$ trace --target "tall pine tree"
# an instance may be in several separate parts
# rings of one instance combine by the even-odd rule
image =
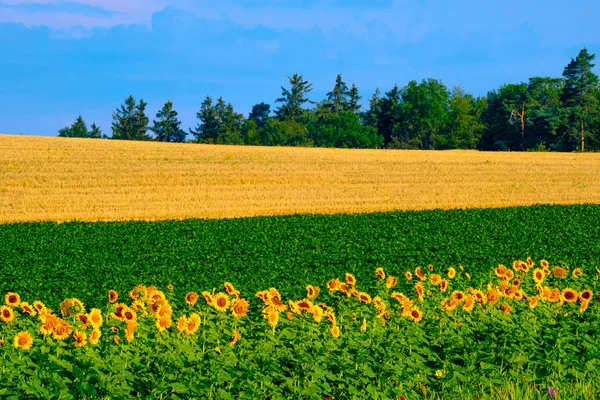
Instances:
[[[173,104],[171,101],[167,101],[161,110],[158,111],[156,115],[157,119],[153,121],[152,131],[154,131],[157,136],[157,140],[163,142],[184,142],[186,134],[181,128],[181,122],[177,119],[178,113],[173,108]]]
[[[149,120],[145,113],[145,110],[147,103],[142,100],[137,105],[133,96],[129,96],[121,106],[113,114],[113,120],[111,128],[113,132],[112,139],[129,140],[148,140],[152,139],[147,134]]]
[[[291,88],[289,89],[282,87],[282,96],[275,101],[282,104],[275,112],[280,121],[293,120],[302,114],[303,110],[302,105],[310,100],[306,97],[308,93],[312,91],[312,84],[305,80],[304,80],[303,76],[296,73],[292,77],[288,77]]]

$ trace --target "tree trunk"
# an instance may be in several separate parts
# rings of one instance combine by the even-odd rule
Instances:
[[[525,137],[524,139],[525,133],[525,104],[522,104],[522,110],[520,115],[521,129],[521,137],[522,141],[521,142],[522,151],[525,151]]]
[[[581,152],[584,152],[585,150],[585,137],[584,122],[582,118],[581,123]]]

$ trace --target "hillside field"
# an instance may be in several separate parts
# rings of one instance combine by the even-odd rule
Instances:
[[[68,221],[151,220],[200,218],[224,218],[302,213],[347,213],[404,210],[504,207],[544,203],[563,204],[600,203],[600,154],[548,153],[498,153],[467,151],[409,151],[223,146],[0,135],[0,222],[49,221]]]

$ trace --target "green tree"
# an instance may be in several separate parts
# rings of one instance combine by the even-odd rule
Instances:
[[[381,106],[380,99],[381,93],[379,88],[376,88],[375,92],[369,101],[369,109],[363,113],[362,118],[363,124],[373,127],[377,129],[378,127],[378,117],[381,112]]]
[[[289,90],[283,87],[282,88],[282,96],[275,101],[282,104],[275,112],[280,121],[292,120],[300,116],[303,111],[303,105],[309,101],[307,94],[312,91],[312,84],[305,80],[304,80],[303,76],[296,73],[292,77],[288,77],[291,87]]]
[[[379,148],[383,146],[383,138],[377,134],[376,129],[370,126],[366,126],[361,123],[360,116],[349,110],[343,110],[338,113],[331,113],[320,116],[314,123],[309,125],[308,130],[309,138],[313,141],[315,146],[324,147],[355,148]]]
[[[269,118],[264,127],[260,131],[260,137],[262,145],[273,146],[313,146],[312,142],[308,138],[307,126],[295,120],[286,120],[282,121],[273,118]]]
[[[235,112],[232,103],[226,103],[222,97],[220,97],[215,106],[218,123],[218,135],[216,141],[217,143],[226,144],[243,144],[242,130],[244,121],[243,115]]]
[[[97,139],[102,138],[102,131],[100,127],[94,122],[93,122],[90,127],[90,129],[88,133],[88,137],[91,138]]]
[[[440,81],[433,79],[427,79],[419,83],[412,81],[400,91],[401,101],[399,106],[400,118],[400,124],[393,126],[393,147],[428,149],[435,149],[437,137],[446,128],[448,119],[448,104],[449,94],[445,85]]]
[[[65,127],[59,130],[59,137],[69,137],[84,138],[88,138],[88,128],[83,118],[80,114],[74,123],[69,127]]]
[[[207,96],[203,102],[202,102],[200,110],[196,114],[199,121],[195,129],[190,129],[190,133],[195,137],[197,142],[216,142],[219,134],[219,123],[218,114],[213,103],[211,96]]]
[[[262,128],[266,122],[269,117],[270,111],[270,105],[263,102],[257,104],[252,107],[252,110],[249,115],[248,119],[255,121],[257,128]]]
[[[348,110],[354,113],[358,113],[361,108],[362,107],[360,103],[359,103],[362,98],[363,97],[359,95],[359,93],[358,89],[355,84],[352,84],[352,86],[349,91],[348,94],[348,100],[346,105],[345,110]]]
[[[336,78],[336,82],[332,91],[327,94],[327,104],[333,113],[337,113],[342,110],[347,109],[348,105],[348,100],[349,90],[347,84],[344,82],[341,74],[338,74]]]
[[[148,104],[142,100],[136,106],[136,102],[133,96],[129,96],[125,101],[112,115],[113,120],[111,128],[113,133],[112,139],[125,140],[151,140],[150,136],[147,133],[149,120],[145,113],[145,109]]]
[[[484,127],[481,121],[481,115],[485,108],[485,98],[475,98],[470,94],[466,94],[463,89],[459,87],[455,87],[451,92],[449,102],[448,121],[448,125],[445,133],[438,136],[438,148],[447,149],[474,149],[478,146]]]
[[[181,122],[177,119],[178,113],[173,108],[173,104],[171,101],[167,101],[161,110],[158,111],[156,115],[157,119],[153,121],[152,131],[157,135],[157,140],[163,142],[184,142],[186,134],[181,128]]]
[[[525,140],[525,147],[529,149],[535,149],[566,150],[568,145],[566,143],[561,132],[564,110],[562,106],[561,97],[565,81],[561,78],[541,77],[534,77],[529,80],[527,87],[527,101],[529,112],[526,120],[528,134]]]
[[[562,97],[564,107],[568,109],[567,115],[569,130],[573,136],[578,136],[580,141],[580,151],[585,151],[585,142],[590,133],[587,128],[597,116],[598,108],[598,98],[597,93],[599,80],[597,75],[593,73],[595,54],[590,54],[586,48],[583,48],[576,58],[572,60],[563,71],[563,75],[565,82]]]
[[[487,98],[487,107],[482,115],[482,119],[485,125],[485,130],[482,136],[482,141],[481,148],[489,150],[502,150],[521,151],[526,149],[525,145],[526,141],[526,121],[529,111],[527,96],[527,84],[523,83],[519,84],[510,84],[504,85],[498,89],[489,92]]]
[[[371,110],[375,110],[373,119],[376,124],[378,133],[383,137],[385,146],[388,146],[392,141],[393,134],[398,128],[401,119],[400,106],[400,88],[396,84],[390,91],[386,92],[383,98],[377,100],[376,105],[371,104]]]

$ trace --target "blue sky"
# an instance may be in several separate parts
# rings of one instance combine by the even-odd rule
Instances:
[[[412,79],[435,78],[443,80],[448,87],[459,85],[478,96],[505,83],[525,81],[532,76],[560,76],[565,65],[585,46],[593,53],[600,53],[600,26],[597,22],[600,6],[596,0],[578,0],[575,7],[563,1],[513,0],[178,0],[0,0],[0,132],[54,135],[81,114],[88,123],[95,121],[110,135],[111,112],[130,94],[147,101],[150,120],[168,99],[173,101],[186,129],[196,124],[195,114],[204,96],[223,97],[246,115],[254,104],[262,101],[273,103],[287,83],[287,76],[297,72],[313,83],[312,100],[320,100],[332,87],[337,73],[342,73],[347,83],[356,83],[366,103],[376,87],[387,91],[396,83],[402,86]]]

